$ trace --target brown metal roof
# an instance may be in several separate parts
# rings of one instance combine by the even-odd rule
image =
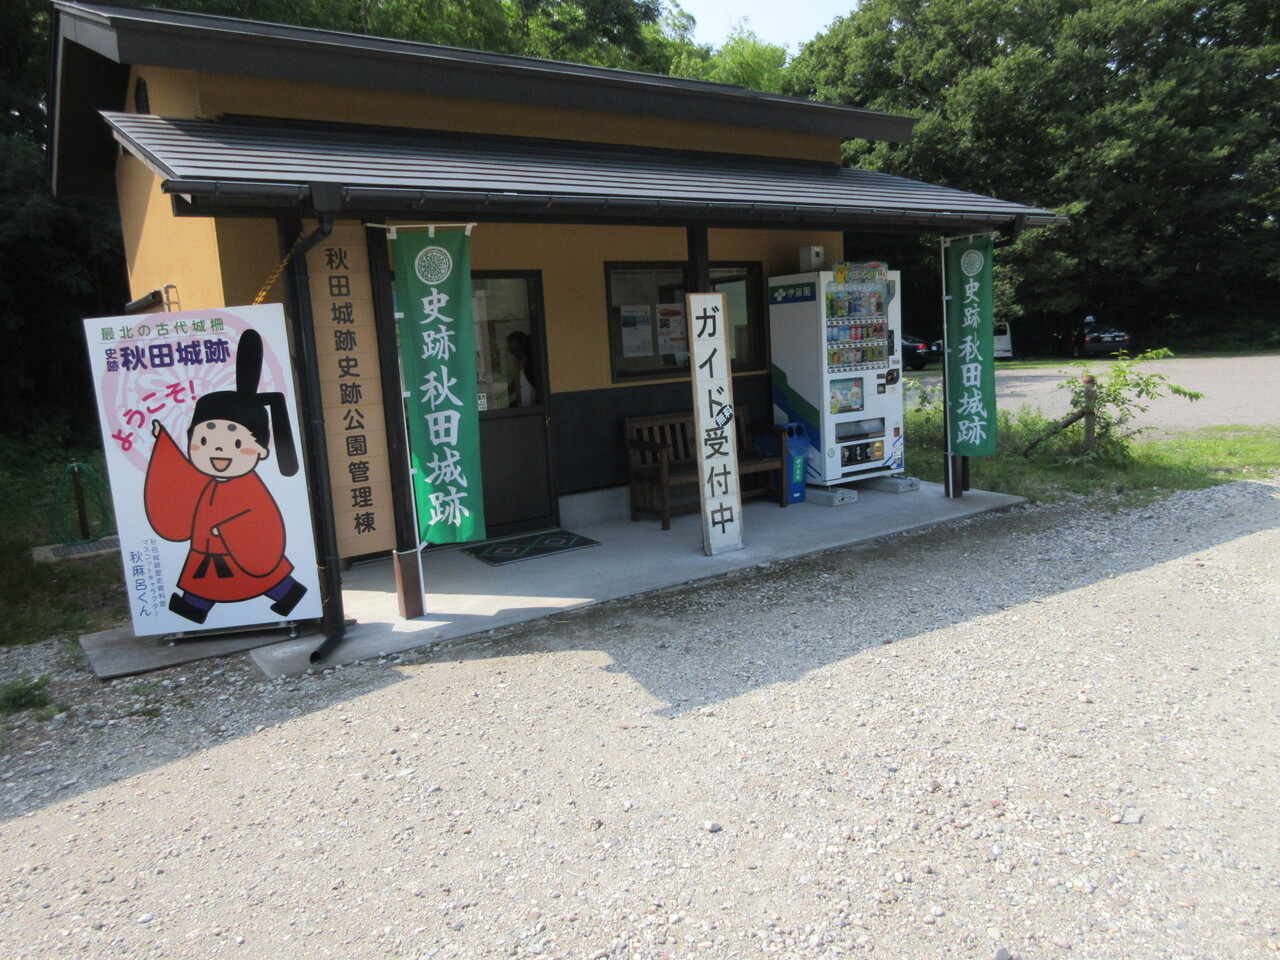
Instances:
[[[161,66],[352,86],[656,116],[857,138],[903,142],[909,139],[916,118],[856,107],[771,94],[729,85],[633,71],[206,14],[54,0],[60,35],[116,63]]]
[[[96,119],[97,111],[125,109],[130,67],[149,66],[363,88],[370,91],[391,90],[477,100],[527,104],[880,141],[907,142],[916,121],[913,117],[771,94],[703,81],[205,14],[54,0],[49,166],[54,190],[59,196],[112,197],[116,188],[112,176],[113,143]]]
[[[191,213],[329,210],[368,216],[404,213],[447,213],[482,220],[522,219],[669,224],[812,226],[851,229],[873,226],[960,231],[1012,224],[1041,226],[1059,219],[1050,211],[884,174],[820,163],[592,144],[242,118],[220,122],[104,112],[118,140],[163,179],[165,192],[183,197]]]

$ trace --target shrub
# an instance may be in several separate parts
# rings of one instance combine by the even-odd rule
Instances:
[[[50,701],[47,689],[50,679],[46,676],[32,678],[27,674],[0,685],[0,713],[14,713],[25,710],[46,707]]]

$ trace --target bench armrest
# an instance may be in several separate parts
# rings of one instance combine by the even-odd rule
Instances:
[[[771,438],[777,445],[779,456],[786,452],[786,427],[777,425],[768,427],[760,427],[752,426],[747,429],[748,436],[752,438]]]

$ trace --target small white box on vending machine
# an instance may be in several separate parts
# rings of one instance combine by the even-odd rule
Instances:
[[[808,246],[800,248],[800,273],[821,271],[825,269],[825,251],[823,246]]]

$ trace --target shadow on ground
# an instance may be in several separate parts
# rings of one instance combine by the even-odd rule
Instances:
[[[436,654],[456,659],[582,648],[599,649],[613,659],[609,670],[628,675],[666,706],[656,712],[666,717],[705,708],[775,683],[786,683],[863,651],[1085,587],[1106,579],[1149,568],[1280,525],[1280,490],[1268,484],[1239,482],[1249,493],[1249,508],[1205,518],[1205,522],[1170,533],[1158,518],[1159,502],[1138,513],[1138,526],[1150,525],[1145,562],[1117,562],[1106,534],[1109,514],[1091,512],[1101,529],[1084,543],[1063,543],[1062,554],[1048,558],[1042,551],[1048,512],[1064,527],[1073,524],[1072,507],[1019,509],[826,551],[733,576],[619,601],[511,631],[500,638]]]
[[[610,602],[491,632],[476,639],[385,658],[318,675],[262,682],[245,662],[229,661],[199,689],[173,689],[158,717],[127,716],[101,729],[46,730],[9,753],[5,818],[71,799],[78,794],[307,714],[328,710],[409,679],[400,666],[586,650],[603,652],[610,660],[606,670],[628,676],[660,704],[654,716],[675,717],[803,676],[883,644],[897,642],[1191,555],[1280,525],[1280,490],[1268,484],[1241,482],[1231,511],[1206,511],[1195,523],[1173,526],[1160,519],[1160,503],[1139,511],[1125,525],[1148,549],[1145,561],[1117,560],[1108,537],[1109,515],[1075,507],[1021,508],[770,564],[695,584]],[[15,798],[25,782],[40,778],[48,751],[73,751],[81,758],[73,775]],[[122,756],[120,746],[139,743],[138,724],[148,747]],[[1057,542],[1061,550],[1046,552],[1045,544]]]

